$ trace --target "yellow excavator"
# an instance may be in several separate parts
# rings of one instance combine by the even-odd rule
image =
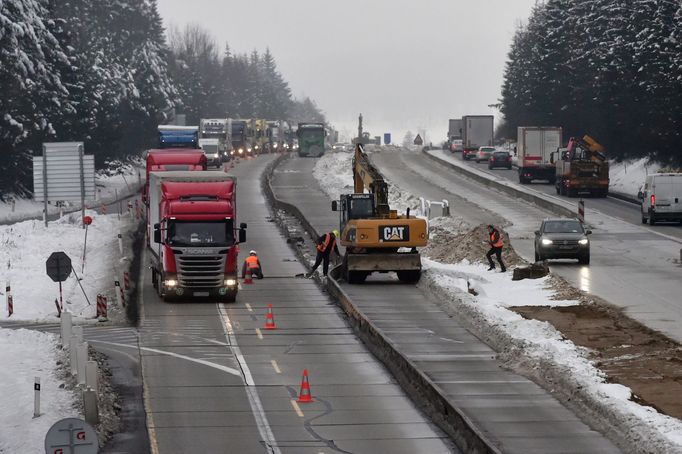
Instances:
[[[343,277],[350,284],[360,284],[373,272],[385,273],[395,271],[400,281],[408,283],[416,283],[421,277],[421,260],[417,247],[427,246],[428,232],[426,220],[409,214],[409,207],[405,215],[398,215],[397,210],[391,210],[388,203],[388,185],[381,174],[372,164],[364,151],[361,141],[356,141],[353,163],[354,193],[341,195],[340,200],[332,202],[332,210],[340,212],[340,244],[346,248],[342,266]]]

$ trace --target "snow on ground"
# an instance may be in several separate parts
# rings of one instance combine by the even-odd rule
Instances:
[[[30,220],[0,227],[0,255],[3,261],[0,265],[0,283],[3,290],[10,281],[14,304],[14,313],[9,320],[57,321],[55,299],[59,297],[59,285],[47,276],[45,262],[52,252],[63,251],[71,258],[73,268],[81,279],[80,283],[92,304],[88,304],[73,273],[62,283],[64,304],[75,317],[94,318],[96,311],[96,295],[105,289],[112,288],[119,262],[118,235],[125,217],[119,220],[117,214],[99,215],[90,211],[85,212],[94,219],[88,230],[85,270],[82,272],[82,260],[85,232],[80,226],[81,211],[49,223],[47,229],[42,221]],[[3,294],[0,320],[8,320]]]
[[[565,306],[576,305],[577,301],[560,301],[553,299],[554,291],[549,288],[548,278],[533,280],[510,281],[510,273],[487,272],[487,265],[472,264],[465,260],[454,264],[439,263],[424,257],[423,262],[425,273],[419,286],[437,295],[445,309],[460,316],[465,314],[473,328],[507,357],[513,365],[527,365],[541,375],[539,379],[549,375],[562,380],[568,387],[567,393],[576,393],[599,409],[601,416],[607,415],[614,421],[619,421],[633,433],[644,436],[643,443],[648,443],[653,452],[667,452],[682,449],[682,421],[658,413],[655,409],[632,402],[630,389],[621,385],[605,383],[604,375],[588,358],[585,350],[568,341],[549,323],[535,320],[526,320],[508,307],[520,305]],[[339,193],[352,190],[351,160],[353,153],[327,153],[318,161],[314,174],[324,191],[332,198],[337,198]],[[456,219],[452,221],[431,220],[431,228],[439,228],[457,234],[468,226]],[[403,191],[398,191],[403,200],[391,200],[391,204],[399,202],[408,206],[415,197]],[[623,187],[631,191],[632,186],[623,179]],[[639,170],[639,176],[630,179],[637,182],[642,174]],[[553,368],[553,375],[545,369]],[[627,172],[637,173],[630,167]],[[470,293],[471,288],[477,296]]]
[[[632,197],[636,197],[640,188],[644,183],[647,175],[655,173],[661,168],[660,164],[654,163],[648,163],[647,159],[641,159],[632,161],[625,161],[618,163],[612,161],[610,164],[610,180],[609,185],[611,191],[628,195]]]
[[[73,392],[62,387],[62,381],[59,377],[56,363],[58,354],[56,335],[23,329],[13,330],[0,328],[0,382],[2,386],[0,397],[0,453],[35,453],[44,452],[44,437],[51,425],[61,419],[68,417],[81,417],[75,407],[75,396]],[[41,377],[41,416],[33,419],[34,377]]]
[[[99,171],[96,175],[97,201],[86,202],[86,206],[92,207],[99,206],[102,202],[110,203],[119,198],[136,193],[145,177],[144,163],[140,161],[133,164],[121,164],[120,168],[115,171]],[[8,199],[5,203],[0,200],[0,223],[5,223],[41,217],[44,206],[43,202],[37,202],[31,199],[16,199],[13,211],[12,204]],[[65,211],[72,211],[80,209],[80,202],[67,202]],[[48,208],[49,214],[57,214],[60,210],[52,203]]]

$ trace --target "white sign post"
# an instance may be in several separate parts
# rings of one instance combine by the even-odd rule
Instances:
[[[43,156],[33,156],[34,200],[44,202],[45,224],[47,226],[48,201],[80,201],[82,207],[83,217],[85,213],[85,200],[95,200],[95,168],[93,155],[84,155],[84,149],[83,142],[54,142],[43,144]]]

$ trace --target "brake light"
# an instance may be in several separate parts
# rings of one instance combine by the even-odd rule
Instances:
[[[655,206],[655,195],[652,194],[651,197],[651,206]]]

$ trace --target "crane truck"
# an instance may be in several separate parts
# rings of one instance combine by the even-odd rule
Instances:
[[[221,172],[201,172],[171,171],[171,172],[150,172],[149,197],[149,215],[147,219],[148,236],[152,239],[148,244],[153,288],[163,300],[204,298],[209,297],[228,302],[234,302],[238,289],[238,244],[246,241],[246,224],[236,225],[236,178]]]
[[[390,209],[388,201],[388,184],[370,161],[360,142],[356,141],[353,164],[354,193],[341,195],[340,200],[332,202],[332,210],[340,212],[340,242],[345,249],[342,266],[343,277],[350,284],[360,284],[373,272],[385,273],[395,271],[400,281],[408,283],[417,283],[421,276],[421,260],[417,247],[427,246],[428,232],[426,220],[410,215],[409,208],[405,215],[398,215],[397,211]]]
[[[605,155],[603,146],[587,134],[582,138],[570,137],[567,148],[559,148],[552,157],[558,154],[555,165],[556,173],[555,187],[557,194],[575,197],[584,194],[600,197],[607,197],[609,187],[609,164]]]

